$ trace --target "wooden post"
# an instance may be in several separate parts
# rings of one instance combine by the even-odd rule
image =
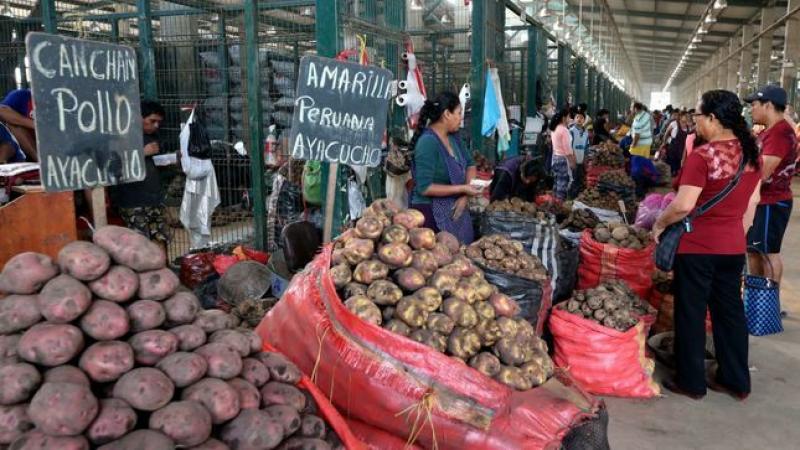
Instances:
[[[333,220],[334,218],[335,202],[338,168],[338,163],[330,163],[329,168],[326,188],[325,193],[326,193],[324,213],[325,212],[324,218],[323,239],[324,244],[332,241]]]
[[[93,226],[96,228],[108,225],[106,210],[106,203],[105,188],[101,187],[97,187],[90,190],[91,206],[92,218]]]

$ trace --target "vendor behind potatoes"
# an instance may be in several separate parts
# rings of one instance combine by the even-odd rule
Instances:
[[[411,207],[422,212],[425,217],[425,227],[438,231],[448,231],[457,237],[462,244],[469,244],[473,241],[474,235],[472,220],[468,208],[468,200],[470,196],[477,196],[481,192],[469,184],[476,176],[476,167],[468,151],[464,147],[457,135],[460,128],[462,112],[459,97],[453,92],[443,92],[434,99],[426,101],[420,112],[417,128],[409,146],[414,155],[413,177],[415,184],[411,200]]]
[[[545,181],[546,174],[543,169],[542,165],[531,159],[527,159],[523,156],[510,158],[500,163],[495,169],[493,178],[490,187],[490,201],[496,201],[516,197],[532,203],[542,187]]]

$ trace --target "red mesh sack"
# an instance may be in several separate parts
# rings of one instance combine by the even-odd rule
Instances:
[[[214,268],[220,276],[224,275],[227,270],[241,260],[237,257],[232,255],[217,255],[214,257],[213,264]]]
[[[653,285],[652,274],[655,269],[654,258],[655,242],[644,249],[638,250],[621,248],[608,244],[603,244],[594,240],[591,230],[585,230],[580,240],[580,262],[578,270],[578,280],[577,289],[581,290],[594,288],[604,281],[619,279],[625,281],[629,286],[640,298],[647,299]]]
[[[561,441],[571,428],[597,417],[601,404],[576,386],[563,370],[540,387],[523,392],[515,391],[442,353],[364,321],[350,312],[338,297],[329,272],[332,245],[328,245],[303,272],[295,276],[281,300],[267,315],[257,328],[256,332],[306,372],[346,417],[378,429],[403,441],[429,448],[470,450],[474,449],[559,448]]]
[[[562,304],[552,309],[549,325],[554,341],[554,361],[557,366],[566,369],[581,387],[594,394],[636,398],[650,398],[660,395],[660,388],[651,377],[655,367],[654,361],[646,356],[646,333],[644,320],[625,332],[605,327],[594,322],[565,311]]]
[[[601,175],[609,171],[614,170],[610,167],[604,166],[594,166],[590,164],[586,164],[586,187],[592,187],[596,186],[598,182]]]
[[[197,285],[203,282],[211,275],[216,273],[215,269],[213,265],[215,254],[208,252],[187,255],[182,258],[180,266],[180,277],[181,284],[193,290]]]
[[[422,448],[416,445],[408,443],[408,440],[401,439],[377,428],[356,420],[348,419],[347,423],[354,435],[370,450],[422,450]]]

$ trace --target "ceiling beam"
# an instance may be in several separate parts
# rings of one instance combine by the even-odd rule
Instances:
[[[613,9],[612,14],[616,17],[623,17],[646,18],[669,20],[675,20],[683,22],[692,22],[697,23],[702,18],[699,16],[650,11],[645,11],[618,9]],[[749,22],[751,19],[745,19],[721,17],[717,19],[717,23],[722,24],[741,25]],[[583,14],[587,15],[585,10]]]

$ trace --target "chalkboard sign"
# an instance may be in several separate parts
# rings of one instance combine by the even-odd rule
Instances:
[[[34,107],[36,135],[42,182],[46,191],[67,191],[139,181],[145,178],[145,167],[136,57],[135,51],[130,47],[41,33],[29,33],[26,38],[27,53],[30,64],[31,83]]]
[[[392,72],[380,68],[315,56],[304,56],[301,61],[289,145],[293,158],[303,160],[314,160],[353,165],[374,167],[380,165],[382,142],[386,126],[388,106],[391,95]]]

